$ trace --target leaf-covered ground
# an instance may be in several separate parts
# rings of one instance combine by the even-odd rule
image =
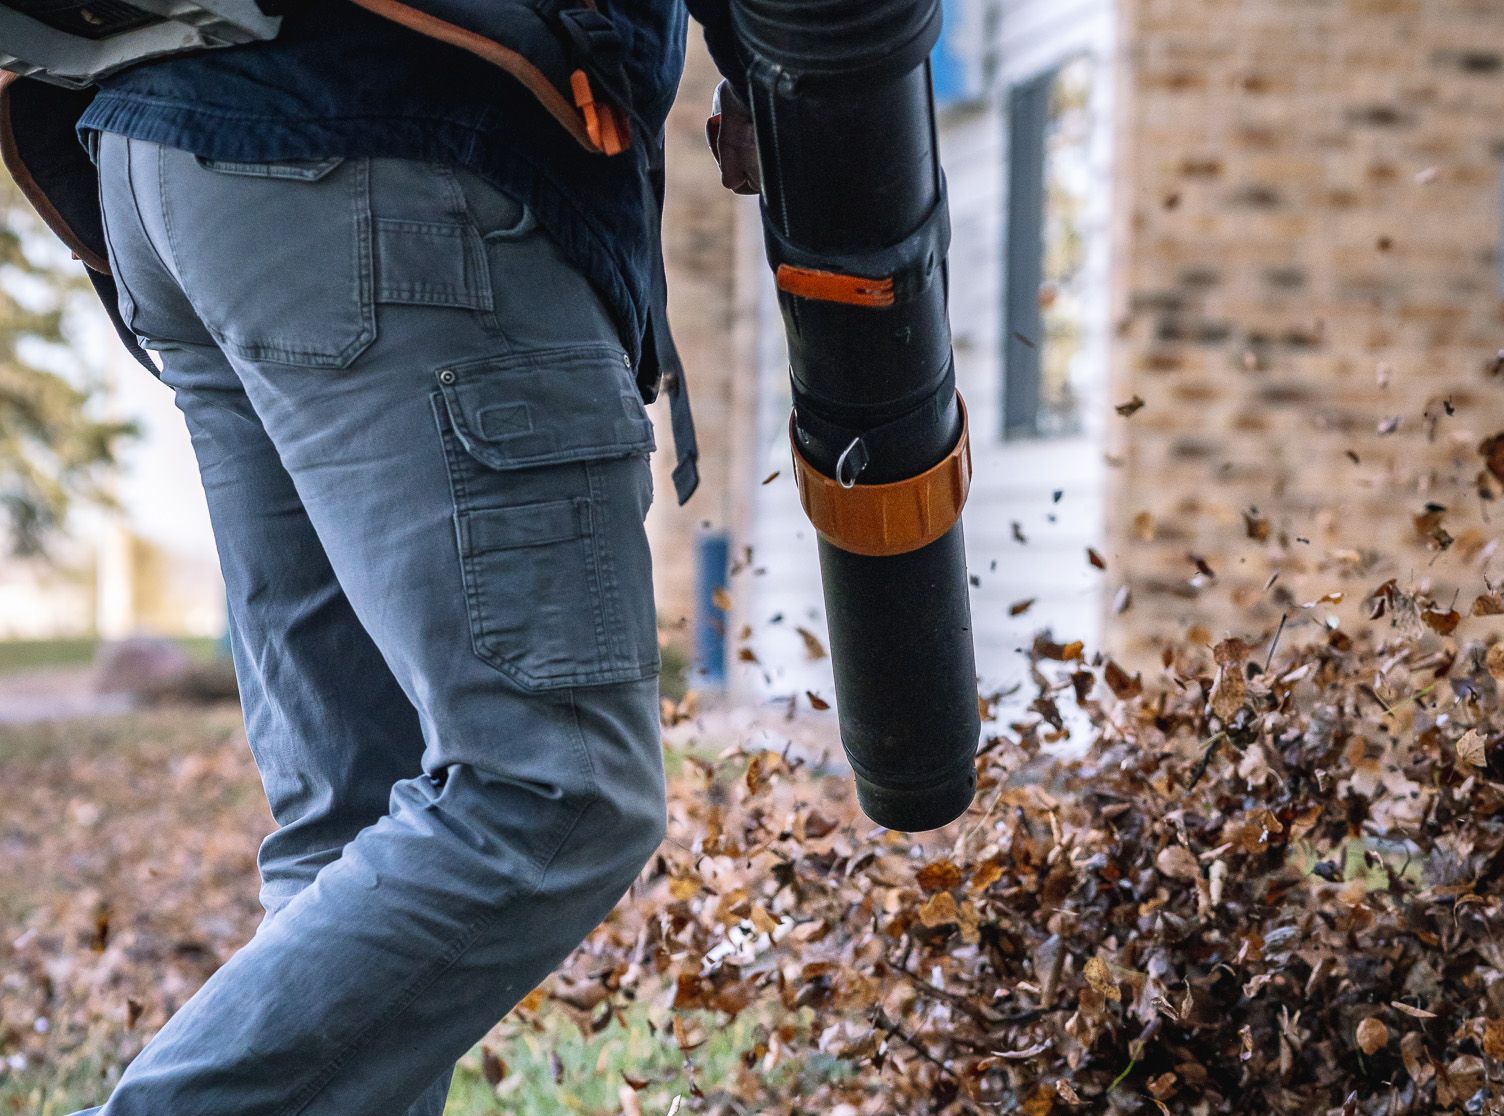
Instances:
[[[1423,622],[1427,606],[1388,584],[1370,598],[1374,637],[1326,631],[1303,645],[1275,634],[1184,648],[1142,677],[1077,645],[1038,640],[1033,704],[988,724],[977,804],[959,823],[920,839],[874,829],[855,812],[846,779],[819,776],[796,757],[740,749],[676,755],[670,837],[632,894],[569,963],[466,1059],[451,1111],[506,1114],[774,1113],[786,1116],[946,1113],[1504,1113],[1504,949],[1499,940],[1504,874],[1504,724],[1498,700],[1504,645],[1467,641]],[[0,918],[0,1112],[66,1113],[49,1095],[60,1086],[96,1095],[158,1023],[255,925],[252,853],[266,819],[232,711],[9,733],[0,738]],[[1051,758],[1065,725],[1089,724],[1092,743],[1073,758]]]
[[[134,716],[0,729],[0,1003],[0,1115],[61,1116],[102,1100],[121,1068],[165,1019],[253,930],[261,914],[256,902],[255,849],[271,823],[234,707],[158,711]],[[545,1005],[510,1019],[462,1065],[451,1094],[450,1116],[507,1113],[516,1116],[617,1113],[640,1096],[625,1080],[655,1079],[639,1092],[646,1112],[664,1111],[691,1088],[670,1030],[655,1030],[669,1009],[630,1008],[604,1028],[580,1028],[564,1009]],[[734,1062],[753,1041],[751,1024],[720,1028],[705,1055],[711,1067]]]

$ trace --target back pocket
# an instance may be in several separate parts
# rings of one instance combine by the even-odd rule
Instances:
[[[525,689],[534,690],[625,682],[652,676],[660,668],[650,555],[643,520],[653,497],[648,455],[654,445],[652,428],[620,349],[599,345],[511,355],[438,368],[435,412],[445,444],[455,505],[455,525],[475,654]]]
[[[368,161],[338,156],[268,161],[213,159],[165,147],[162,153],[164,223],[183,288],[218,345],[244,359],[328,368],[347,368],[376,338]]]

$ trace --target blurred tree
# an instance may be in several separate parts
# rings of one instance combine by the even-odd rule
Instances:
[[[90,413],[91,376],[65,376],[44,366],[48,349],[66,354],[70,349],[68,309],[83,297],[94,298],[88,280],[48,231],[8,175],[0,174],[0,540],[0,549],[23,555],[45,554],[48,540],[60,531],[71,507],[80,501],[110,505],[105,482],[116,457],[118,441],[135,433],[133,424],[102,420]]]

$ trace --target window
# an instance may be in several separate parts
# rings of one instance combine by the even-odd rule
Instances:
[[[1012,90],[1009,115],[1007,240],[1006,244],[1003,438],[1012,439],[1064,436],[1080,431],[1085,329],[1085,221],[1091,183],[1091,60],[1082,56]]]

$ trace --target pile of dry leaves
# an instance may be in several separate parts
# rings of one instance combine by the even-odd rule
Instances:
[[[597,1028],[631,998],[756,1019],[760,1038],[737,1081],[698,1078],[694,1111],[811,1114],[970,1112],[1504,1113],[1504,945],[1498,936],[1504,875],[1504,723],[1498,701],[1504,647],[1440,640],[1418,621],[1428,606],[1387,584],[1370,601],[1386,638],[1360,642],[1328,629],[1306,647],[1254,648],[1236,640],[1164,656],[1162,673],[1143,678],[1071,645],[1038,640],[1032,713],[986,741],[977,808],[961,822],[924,841],[872,829],[853,809],[845,780],[813,780],[798,761],[765,753],[694,763],[673,803],[671,833],[644,889],[600,931],[550,991]],[[1052,759],[1051,742],[1083,715],[1096,737],[1079,759]],[[692,1068],[708,1027],[679,1021],[674,1035]]]
[[[1254,642],[1195,640],[1141,677],[1072,643],[1035,642],[1033,699],[1001,702],[981,754],[978,805],[957,824],[920,839],[875,829],[856,812],[847,778],[822,776],[794,755],[731,749],[712,759],[676,755],[670,837],[632,896],[509,1026],[567,1011],[601,1034],[634,1002],[672,1033],[696,1088],[679,1111],[732,1116],[909,1116],[975,1113],[1504,1113],[1504,948],[1498,934],[1504,877],[1504,722],[1498,700],[1504,650],[1437,627],[1437,607],[1388,583],[1371,596],[1372,640],[1309,623],[1304,640],[1267,633]],[[177,724],[161,716],[132,730],[155,744],[35,761],[0,841],[48,895],[21,935],[0,941],[0,1056],[11,1073],[86,1054],[108,1075],[254,926],[253,843],[267,823],[231,712]],[[155,779],[129,824],[107,790]],[[710,1040],[719,1028],[752,1040],[738,1063]],[[623,1111],[663,1090],[623,1081]],[[95,879],[95,892],[66,893],[59,879]],[[1092,743],[1062,759],[1065,729]],[[69,824],[27,828],[24,819],[61,817]]]

